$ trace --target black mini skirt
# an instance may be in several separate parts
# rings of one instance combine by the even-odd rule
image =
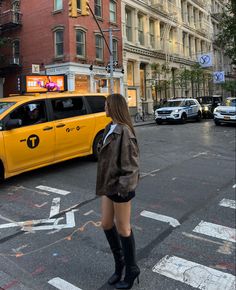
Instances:
[[[127,202],[130,201],[134,196],[135,198],[135,191],[132,191],[128,193],[129,194],[124,197],[121,197],[123,196],[117,194],[113,195],[108,195],[106,196],[114,202],[119,203]]]

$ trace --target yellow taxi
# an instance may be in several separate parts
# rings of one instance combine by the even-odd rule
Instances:
[[[104,110],[106,96],[103,94],[80,94],[79,93],[50,93],[30,95],[22,95],[0,99],[0,179],[7,178],[18,174],[24,172],[69,159],[93,154],[96,159],[101,145],[103,132],[106,125],[110,122],[110,118],[106,117]]]

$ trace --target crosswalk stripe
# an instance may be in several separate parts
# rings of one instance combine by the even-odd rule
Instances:
[[[195,288],[200,289],[214,290],[219,289],[230,290],[234,290],[236,285],[236,277],[230,274],[219,271],[205,266],[194,262],[190,261],[174,256],[168,256],[168,255],[164,257],[153,267],[152,271],[158,273],[167,277],[181,282],[189,285]]]
[[[48,281],[49,284],[60,290],[82,290],[82,289],[77,287],[66,281],[58,277],[54,278]]]
[[[40,185],[38,186],[36,186],[36,188],[42,190],[50,192],[55,193],[62,195],[66,195],[70,193],[70,191],[63,190],[59,189],[46,186]]]
[[[236,209],[236,204],[235,200],[226,199],[222,199],[219,204],[220,206],[227,207],[234,209]]]
[[[220,225],[207,222],[203,221],[201,221],[193,230],[193,232],[195,232],[209,236],[225,240],[233,242],[236,242],[236,229],[227,227]]]
[[[168,223],[173,227],[176,227],[180,225],[180,223],[175,219],[171,217],[159,214],[156,214],[156,213],[144,210],[144,211],[141,212],[140,215],[146,217],[154,219],[160,221]]]

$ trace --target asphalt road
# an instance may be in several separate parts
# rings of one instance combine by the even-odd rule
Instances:
[[[133,289],[152,290],[183,290],[188,289],[235,290],[235,192],[236,188],[235,171],[235,126],[215,126],[212,120],[207,120],[200,123],[191,122],[184,125],[148,125],[135,128],[140,145],[141,159],[141,178],[133,204],[132,217],[132,225],[136,240],[138,263],[141,269],[140,284],[135,283]],[[80,290],[97,290],[114,289],[105,283],[113,270],[112,257],[100,225],[100,201],[95,195],[96,163],[87,158],[69,161],[17,176],[5,181],[0,187],[0,289],[21,290],[46,290],[51,289]]]

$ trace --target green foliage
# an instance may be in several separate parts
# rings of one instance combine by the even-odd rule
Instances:
[[[232,0],[232,2],[227,4],[224,12],[222,13],[221,18],[219,25],[220,28],[221,26],[221,29],[218,35],[217,34],[216,45],[217,45],[225,50],[226,55],[227,55],[232,59],[232,63],[236,64],[236,1]]]
[[[222,84],[223,89],[228,92],[231,92],[233,96],[235,93],[236,95],[236,80],[229,80],[231,81],[226,81],[226,82]]]

